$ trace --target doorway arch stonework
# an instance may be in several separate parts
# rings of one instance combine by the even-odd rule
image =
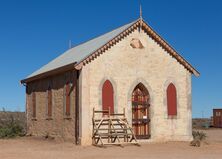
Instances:
[[[153,109],[154,103],[154,98],[152,89],[150,85],[146,80],[142,78],[140,78],[136,79],[130,86],[127,94],[127,107],[126,112],[127,114],[126,115],[129,123],[132,127],[132,93],[136,86],[140,83],[142,83],[147,90],[148,90],[150,99],[149,104],[150,102],[150,113],[149,117],[151,121],[150,124],[150,134],[153,134],[154,134],[155,130],[154,125],[152,121],[153,121],[154,113],[154,107]],[[151,136],[152,139],[152,135]]]
[[[149,93],[146,87],[141,83],[139,83],[134,89],[132,93],[132,127],[135,135],[137,139],[149,139],[151,134],[150,127],[150,98]]]

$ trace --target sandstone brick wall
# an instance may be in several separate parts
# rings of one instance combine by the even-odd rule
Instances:
[[[93,107],[98,109],[102,109],[101,94],[102,86],[105,80],[109,79],[113,85],[114,89],[114,104],[115,102],[114,108],[116,112],[121,112],[124,107],[127,111],[127,116],[130,123],[132,118],[131,99],[132,92],[138,83],[143,83],[148,90],[151,97],[151,111],[150,115],[151,121],[151,139],[148,141],[163,141],[174,140],[179,141],[192,139],[191,116],[191,73],[187,70],[172,57],[144,32],[140,32],[136,30],[131,34],[103,54],[98,57],[90,63],[84,66],[80,75],[80,106],[82,110],[80,115],[81,119],[80,127],[81,141],[83,145],[91,144],[91,140],[92,124],[91,120]],[[178,114],[176,119],[170,119],[167,114],[166,95],[166,88],[171,81],[177,88],[177,106]],[[144,47],[141,49],[131,47],[130,43],[133,39],[139,39]]]
[[[62,74],[56,75],[55,76],[33,82],[27,84],[26,97],[26,102],[27,124],[27,133],[36,136],[44,136],[49,135],[55,137],[61,137],[67,140],[75,141],[75,105],[76,105],[75,101],[76,93],[76,71],[69,71],[71,72],[66,72]],[[68,80],[72,83],[71,91],[71,115],[68,117],[64,115],[64,86]],[[50,84],[52,91],[52,119],[49,119],[47,115],[47,90]],[[36,94],[36,117],[35,120],[32,116],[32,96],[31,96],[34,91]]]

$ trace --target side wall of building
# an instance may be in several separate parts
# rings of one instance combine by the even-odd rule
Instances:
[[[47,135],[55,137],[61,137],[67,140],[75,141],[75,116],[76,110],[75,112],[76,102],[76,71],[71,71],[61,74],[57,75],[47,78],[43,79],[33,82],[27,84],[26,93],[26,102],[27,124],[27,133],[34,136],[45,136]],[[71,104],[70,105],[70,116],[66,116],[64,110],[64,98],[65,84],[69,81],[71,86],[70,97]],[[52,92],[52,117],[48,119],[47,112],[47,90],[50,85]],[[32,95],[35,91],[36,99],[36,116],[34,119],[32,114],[33,110]]]
[[[102,86],[105,80],[110,80],[114,89],[114,110],[117,112],[122,112],[124,107],[127,111],[127,116],[130,123],[132,118],[132,111],[131,98],[133,89],[141,82],[148,89],[151,99],[151,111],[150,115],[151,123],[151,141],[165,141],[169,140],[184,141],[192,140],[192,125],[191,121],[192,117],[191,98],[191,73],[186,69],[171,56],[151,38],[143,31],[140,32],[136,30],[103,54],[98,57],[88,64],[84,66],[81,72],[81,80],[80,107],[82,108],[80,134],[82,144],[85,145],[91,144],[91,140],[92,124],[91,120],[93,107],[97,109],[102,109],[102,103],[101,99],[102,93]],[[168,117],[167,112],[166,89],[171,82],[176,86],[177,92],[177,116],[173,119]],[[145,48],[139,49],[135,49],[130,46],[131,39],[139,39]]]

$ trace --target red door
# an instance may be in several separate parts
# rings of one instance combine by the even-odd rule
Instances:
[[[137,85],[132,94],[132,123],[133,129],[137,139],[146,139],[150,138],[150,132],[149,125],[150,121],[149,116],[149,105],[150,107],[149,100],[149,94],[146,88],[141,84]]]
[[[213,119],[214,125],[213,123],[214,127],[221,128],[222,128],[222,109],[214,109],[213,112]]]
[[[114,95],[113,87],[110,81],[108,80],[106,80],[103,85],[102,90],[102,109],[105,110],[109,110],[110,108],[110,113],[114,113],[114,100],[113,93]]]

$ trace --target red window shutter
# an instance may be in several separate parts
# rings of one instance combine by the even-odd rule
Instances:
[[[36,93],[34,92],[32,92],[32,115],[34,119],[36,116]]]
[[[70,115],[70,84],[68,83],[67,82],[66,87],[65,91],[67,92],[65,92],[66,104],[66,115]]]
[[[173,116],[177,115],[177,99],[176,88],[172,83],[168,86],[167,91],[167,102],[168,114],[169,116]]]
[[[52,115],[52,91],[50,87],[48,90],[48,117],[51,117]]]
[[[109,110],[110,107],[110,113],[114,113],[114,100],[113,93],[114,93],[112,84],[111,83],[109,80],[106,80],[103,85],[102,90],[102,109],[105,110]]]

